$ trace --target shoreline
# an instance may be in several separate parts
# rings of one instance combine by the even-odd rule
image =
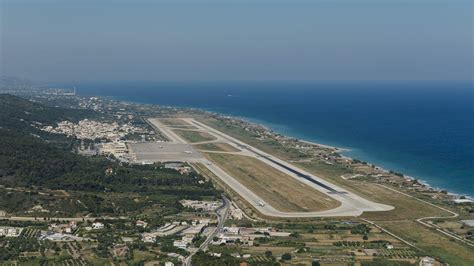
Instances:
[[[121,97],[111,96],[94,96],[97,97],[101,97],[112,100],[141,105],[152,105],[167,108],[171,108],[180,109],[197,112],[200,112],[225,118],[235,119],[251,125],[258,126],[266,130],[280,135],[290,139],[294,139],[307,144],[319,146],[325,148],[333,149],[344,158],[351,160],[356,159],[350,156],[341,153],[352,151],[348,148],[343,148],[332,145],[317,142],[305,139],[302,137],[294,137],[285,132],[280,132],[276,129],[274,129],[265,122],[257,119],[253,119],[249,117],[244,117],[236,115],[232,115],[223,113],[210,109],[188,106],[165,105],[153,103],[146,103],[127,100]],[[404,174],[404,178],[408,180],[416,180],[425,187],[438,192],[446,191],[448,195],[451,195],[457,198],[464,197],[474,201],[474,195],[470,195],[465,193],[457,193],[441,187],[436,187],[429,184],[429,181]],[[367,163],[373,165],[378,169],[387,173],[391,171],[381,166],[368,161]],[[78,95],[84,97],[89,97],[94,95]]]
[[[284,137],[294,139],[300,142],[325,148],[333,149],[342,156],[340,157],[350,160],[356,159],[354,158],[340,153],[351,151],[351,149],[338,147],[304,139],[300,137],[294,137],[290,136],[286,133],[281,133],[267,125],[263,124],[259,121],[260,122],[251,121],[251,118],[230,115],[217,112],[209,110],[203,108],[183,107],[177,107],[182,109],[196,110],[218,116],[226,118],[236,119],[248,124],[260,127],[268,131],[284,136]],[[453,196],[456,198],[466,197],[464,198],[474,201],[474,195],[465,194],[453,192],[448,189],[437,187],[430,185],[428,181],[421,179],[408,175],[402,173],[404,179],[409,180],[416,180],[423,186],[434,191],[441,193],[442,191],[446,191],[447,194]],[[375,167],[381,171],[388,173],[391,171],[379,165],[367,162]]]

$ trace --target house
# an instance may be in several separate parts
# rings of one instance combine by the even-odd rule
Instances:
[[[156,242],[156,234],[148,233],[146,233],[142,235],[142,238],[143,242],[148,243],[152,243]]]
[[[99,222],[95,222],[93,223],[92,224],[92,229],[102,229],[104,228],[104,224]]]
[[[254,234],[257,230],[253,228],[248,228],[244,227],[240,229],[239,233],[243,235],[247,235]]]
[[[457,204],[471,203],[474,202],[470,199],[464,198],[460,198],[458,199],[454,199],[454,202]]]
[[[240,232],[240,227],[225,227],[224,226],[223,231],[228,234],[233,234],[238,235]]]
[[[437,265],[435,259],[430,257],[422,257],[419,264],[421,266],[433,266]]]
[[[54,223],[49,225],[48,228],[49,230],[60,233],[64,233],[71,234],[77,227],[77,223],[74,221],[69,222],[71,223],[65,224],[58,224]]]
[[[244,236],[240,238],[240,243],[241,241],[242,245],[247,246],[253,246],[253,240],[250,240],[252,239],[248,236]]]
[[[183,241],[179,240],[175,240],[173,243],[173,246],[178,248],[185,249],[187,248],[187,243]]]
[[[149,224],[144,221],[139,220],[136,222],[136,226],[144,228],[148,227],[146,226]]]
[[[21,232],[22,232],[23,228],[15,227],[0,227],[0,236],[12,237],[16,237],[20,236]]]
[[[169,261],[167,261],[166,263],[165,261],[165,266],[174,266],[174,263],[173,263]]]

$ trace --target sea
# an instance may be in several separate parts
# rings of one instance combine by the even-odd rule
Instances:
[[[347,149],[342,153],[347,156],[372,163],[387,169],[396,171],[424,182],[435,188],[445,189],[452,193],[474,197],[474,87],[472,81],[273,81],[165,82],[81,82],[60,85],[75,86],[78,94],[84,96],[106,96],[125,101],[170,106],[198,108],[228,116],[234,116],[263,125],[277,132],[292,137]]]

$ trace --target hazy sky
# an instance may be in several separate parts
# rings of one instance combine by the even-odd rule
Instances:
[[[139,1],[109,0],[1,0],[0,36],[1,40],[0,75],[12,75],[46,81],[114,80],[350,80],[354,79],[371,80],[387,79],[396,80],[420,79],[424,80],[441,79],[468,80],[473,78],[473,7],[470,0],[373,0],[368,1],[346,0],[317,0],[309,1],[287,0],[266,1],[262,0],[173,0]]]

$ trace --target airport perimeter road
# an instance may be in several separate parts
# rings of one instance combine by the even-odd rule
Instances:
[[[358,216],[367,211],[384,211],[393,210],[393,206],[378,203],[370,201],[331,183],[323,179],[313,175],[303,170],[247,144],[224,133],[197,121],[191,118],[185,118],[184,120],[202,129],[206,129],[208,133],[219,137],[226,140],[230,144],[238,147],[245,152],[245,155],[250,155],[267,164],[312,187],[317,190],[342,203],[340,206],[334,209],[317,212],[282,212],[277,210],[265,202],[257,195],[248,189],[220,168],[208,162],[207,167],[220,178],[263,214],[268,216],[285,217],[314,217],[349,216]]]

